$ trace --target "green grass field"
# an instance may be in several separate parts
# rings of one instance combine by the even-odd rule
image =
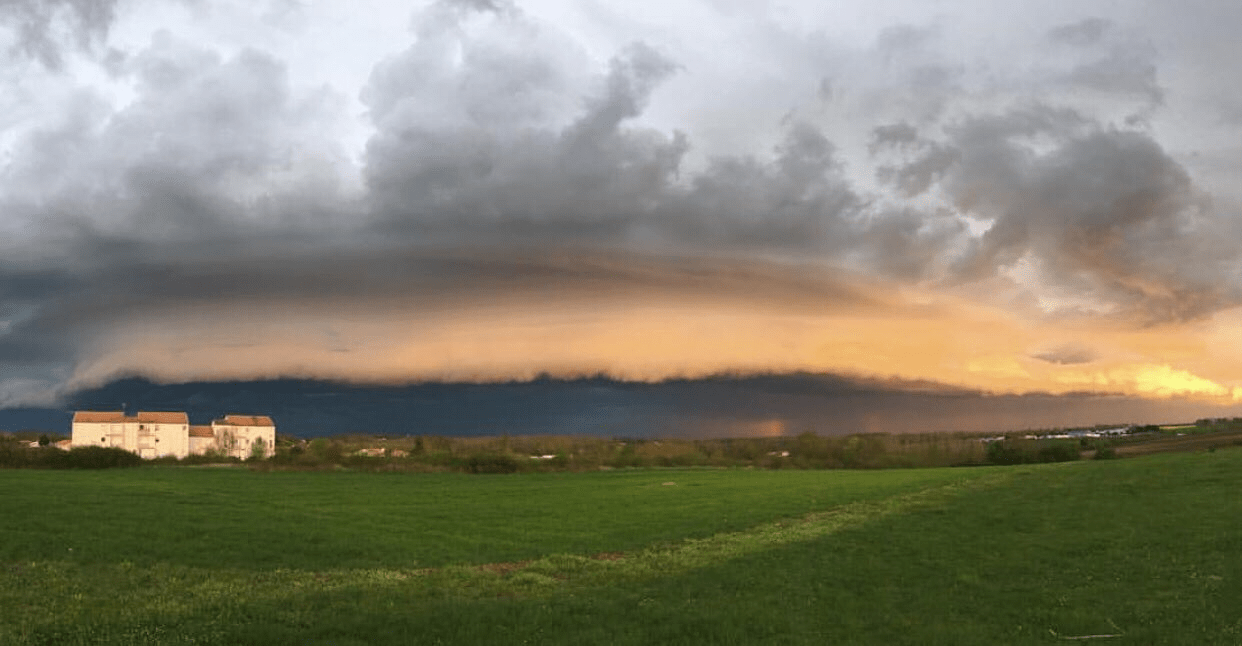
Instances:
[[[240,644],[583,643],[966,644],[1063,643],[1076,636],[1092,643],[1165,644],[1242,644],[1242,449],[1206,452],[1021,467],[877,471],[654,470],[485,476],[451,474],[259,473],[236,469],[139,469],[90,472],[0,470],[0,644]]]

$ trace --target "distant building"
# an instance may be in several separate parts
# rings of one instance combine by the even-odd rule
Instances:
[[[228,455],[244,458],[251,457],[256,441],[262,447],[264,457],[274,455],[275,426],[270,417],[260,416],[227,415],[208,426],[190,426],[186,412],[157,412],[141,411],[132,416],[120,411],[76,411],[73,417],[71,443],[72,447],[93,446],[116,447],[133,452],[146,459],[168,456],[183,458],[191,454],[202,454],[214,449]]]
[[[255,451],[261,448],[263,457],[274,455],[275,435],[275,425],[270,417],[230,414],[212,422],[212,428],[217,448],[227,455],[240,458],[246,458],[254,455]]]
[[[87,446],[117,447],[133,452],[146,459],[167,456],[183,458],[189,454],[188,429],[188,416],[183,412],[140,412],[129,417],[120,411],[99,412],[95,411],[77,411],[74,416],[72,424],[72,445],[76,447]]]

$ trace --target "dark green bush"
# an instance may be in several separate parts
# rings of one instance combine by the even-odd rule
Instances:
[[[467,459],[466,466],[469,473],[482,474],[504,474],[517,472],[521,467],[514,455],[502,453],[481,453],[472,455]]]
[[[650,466],[644,458],[637,454],[634,441],[630,441],[623,446],[620,452],[607,463],[614,468],[639,467]]]
[[[15,468],[29,466],[30,457],[31,451],[25,444],[11,437],[6,437],[0,436],[0,467]]]
[[[1000,465],[1011,465],[1028,463],[1033,461],[1030,449],[1023,445],[1027,444],[1008,440],[989,442],[986,452],[986,458],[989,463]]]
[[[136,454],[119,448],[91,446],[74,448],[66,452],[53,446],[28,447],[23,443],[15,441],[0,441],[0,467],[15,468],[95,469],[138,466],[144,461]]]
[[[1063,442],[1048,443],[1040,446],[1037,452],[1037,461],[1042,463],[1071,461],[1078,460],[1080,456],[1079,448],[1073,441]]]
[[[1093,459],[1097,460],[1114,459],[1118,457],[1114,448],[1110,446],[1101,446],[1096,449]]]
[[[143,461],[137,454],[115,447],[86,446],[74,448],[69,451],[59,451],[59,456],[52,456],[47,466],[54,468],[94,469],[134,467],[141,465]]]
[[[991,464],[1004,465],[1061,462],[1078,460],[1080,456],[1078,444],[1072,440],[1033,441],[1029,440],[1003,440],[988,443],[985,459]]]

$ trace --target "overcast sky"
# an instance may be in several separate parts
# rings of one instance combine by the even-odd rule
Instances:
[[[394,2],[290,0],[0,0],[0,407],[53,403],[66,392],[134,374],[168,382],[296,376],[364,382],[483,381],[597,374],[644,381],[727,373],[808,371],[946,385],[1007,394],[1098,392],[1232,404],[1242,397],[1242,183],[1242,110],[1240,5],[1215,0],[1082,2],[671,0],[654,4],[589,0]]]

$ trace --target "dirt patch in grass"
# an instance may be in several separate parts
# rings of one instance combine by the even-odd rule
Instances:
[[[500,576],[504,576],[513,572],[521,570],[527,567],[532,562],[528,560],[527,561],[494,563],[484,564],[477,566],[481,570],[486,571]]]

